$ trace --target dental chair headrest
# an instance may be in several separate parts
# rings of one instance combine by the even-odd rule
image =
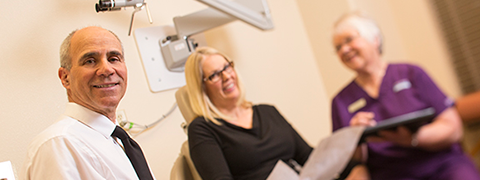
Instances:
[[[186,86],[183,86],[176,91],[175,95],[177,103],[178,106],[187,124],[187,125],[196,118],[196,114],[193,111],[190,105],[190,102]]]

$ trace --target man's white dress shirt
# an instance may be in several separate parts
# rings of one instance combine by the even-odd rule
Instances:
[[[60,120],[49,127],[33,139],[29,147],[23,173],[26,179],[36,179],[47,180],[66,179],[73,180],[78,179],[99,180],[103,179],[122,180],[133,180],[138,178],[132,165],[122,148],[111,135],[116,126],[112,121],[103,115],[97,113],[75,103],[67,103],[65,115]]]

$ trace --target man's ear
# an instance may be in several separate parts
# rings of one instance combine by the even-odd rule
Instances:
[[[60,67],[58,71],[58,75],[61,81],[63,86],[67,89],[69,89],[70,83],[70,75],[69,77],[70,71],[65,68],[61,67]]]

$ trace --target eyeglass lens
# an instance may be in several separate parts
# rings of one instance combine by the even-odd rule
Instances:
[[[232,69],[233,63],[234,62],[230,62],[226,65],[225,65],[223,69],[219,71],[215,72],[206,78],[207,79],[213,82],[216,82],[221,79],[221,75],[223,75],[223,72],[227,72],[228,73],[232,72],[233,68]]]

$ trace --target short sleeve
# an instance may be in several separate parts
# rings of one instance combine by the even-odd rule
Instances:
[[[426,73],[424,70],[417,66],[412,65],[410,74],[411,74],[410,80],[413,82],[412,85],[414,88],[419,99],[426,103],[430,106],[435,108],[436,112],[436,115],[440,114],[444,110],[449,107],[453,106],[453,101],[444,94],[440,89]]]

